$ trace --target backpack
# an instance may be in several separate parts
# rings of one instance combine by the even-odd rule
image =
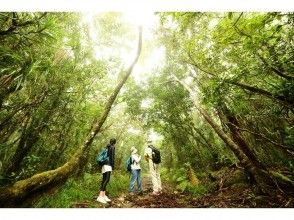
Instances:
[[[155,147],[150,145],[151,146],[147,146],[150,147],[152,150],[152,159],[153,163],[157,164],[161,163],[161,158],[160,151],[156,148]]]
[[[96,157],[96,162],[100,165],[102,166],[103,165],[109,160],[108,151],[107,147],[106,149],[105,147]]]
[[[127,161],[126,164],[126,168],[128,172],[131,172],[132,171],[131,166],[133,162],[132,160],[132,156],[130,156]]]

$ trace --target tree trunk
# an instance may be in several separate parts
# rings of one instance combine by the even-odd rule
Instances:
[[[194,99],[193,100],[194,104],[196,108],[198,111],[218,135],[227,145],[233,152],[240,162],[244,169],[248,171],[253,177],[259,187],[263,193],[269,194],[273,194],[273,189],[276,189],[276,184],[266,171],[257,168],[242,151],[238,145],[227,136],[216,122],[212,119],[207,112],[198,105]],[[182,85],[192,94],[193,94],[192,90],[185,84],[179,80],[174,76],[175,79]]]
[[[220,118],[230,130],[233,141],[239,146],[242,151],[247,157],[251,163],[252,163],[259,169],[266,170],[265,166],[260,162],[256,156],[252,151],[242,136],[237,127],[239,127],[239,123],[237,119],[233,113],[229,110],[225,104],[226,103],[222,103],[220,114],[219,113]]]
[[[199,112],[211,126],[213,129],[218,135],[229,147],[233,152],[235,155],[239,160],[242,166],[251,174],[255,181],[258,185],[262,192],[268,194],[272,194],[274,189],[276,188],[276,184],[271,177],[269,173],[265,170],[261,169],[254,164],[243,152],[240,148],[240,146],[234,143],[222,130],[212,119],[203,109],[198,106],[196,106],[196,107]]]
[[[1,189],[0,198],[0,206],[3,207],[14,206],[26,199],[33,196],[35,193],[39,193],[47,190],[51,187],[65,181],[74,173],[76,169],[82,161],[86,156],[93,141],[95,137],[99,132],[102,126],[107,118],[113,104],[120,90],[130,75],[134,67],[138,60],[141,51],[142,39],[142,31],[140,27],[139,35],[138,48],[136,56],[133,62],[130,66],[126,71],[122,78],[115,88],[112,94],[109,98],[107,102],[101,117],[97,119],[92,127],[91,131],[88,135],[84,143],[79,147],[75,153],[65,164],[60,167],[56,169],[43,172],[35,175],[27,179],[16,182],[12,186],[3,188]]]

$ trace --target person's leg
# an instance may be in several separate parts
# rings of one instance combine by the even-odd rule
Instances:
[[[134,192],[134,188],[136,179],[137,178],[136,171],[137,170],[132,170],[131,173],[131,177],[129,189],[129,192]]]
[[[101,195],[104,199],[106,202],[110,202],[111,201],[106,194],[106,187],[109,182],[111,173],[109,170],[109,172],[105,172],[105,176],[103,186],[103,190]]]
[[[105,192],[105,185],[106,177],[106,173],[103,173],[103,175],[100,188],[100,192],[99,196],[104,196]]]
[[[103,172],[103,177],[101,186],[100,190],[102,191],[104,195],[103,196],[105,195],[106,187],[110,179],[110,176],[111,172],[105,172],[104,174]]]
[[[158,191],[157,180],[155,169],[155,167],[153,163],[151,164],[150,165],[150,173],[152,181],[153,188],[153,192],[156,193]]]
[[[106,172],[105,188],[104,195],[103,196],[106,201],[107,202],[111,202],[111,201],[106,194],[106,187],[110,180],[111,172]]]
[[[157,181],[158,187],[158,191],[161,192],[162,191],[162,187],[160,175],[160,169],[159,165],[157,165],[156,170]]]
[[[154,173],[155,179],[154,181],[155,185],[154,194],[156,194],[160,193],[162,189],[161,184],[159,169],[159,165],[158,164],[154,164]]]
[[[138,191],[141,192],[142,192],[142,187],[141,174],[141,170],[137,170],[137,179]]]
[[[103,191],[106,191],[106,188],[110,180],[110,178],[111,172],[106,172],[106,176],[105,185],[105,190]],[[105,196],[105,193],[104,194]]]
[[[101,202],[102,203],[107,203],[105,199],[104,200],[105,192],[107,177],[107,173],[103,173],[103,175],[100,189],[99,198],[98,196],[97,201]]]

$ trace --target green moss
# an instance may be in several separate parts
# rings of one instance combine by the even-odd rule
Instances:
[[[230,173],[225,179],[224,177],[224,181],[223,186],[226,187],[236,184],[242,183],[246,183],[247,181],[247,177],[243,170],[235,170],[235,171]]]
[[[272,172],[271,172],[275,178],[279,179],[278,180],[287,184],[293,185],[294,187],[294,181],[292,180],[288,177],[278,172],[274,171]]]
[[[192,194],[196,196],[200,196],[205,195],[208,191],[207,185],[201,184],[201,183],[196,186],[189,186],[186,191],[191,193]]]

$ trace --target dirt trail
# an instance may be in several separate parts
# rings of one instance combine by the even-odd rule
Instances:
[[[152,184],[147,175],[142,180],[144,190],[142,195],[135,194],[131,196],[129,193],[122,193],[119,197],[113,198],[111,203],[104,205],[96,201],[96,197],[91,200],[74,203],[71,207],[80,208],[210,208],[219,208],[252,207],[294,207],[294,199],[290,197],[274,197],[258,196],[254,195],[251,187],[245,185],[241,186],[239,185],[228,187],[200,197],[193,196],[187,193],[182,193],[176,190],[175,186],[167,183],[163,184],[163,193],[160,195],[152,195]]]
[[[163,184],[163,190],[162,194],[158,195],[152,195],[152,184],[148,176],[142,178],[142,181],[144,190],[142,195],[134,194],[136,195],[123,194],[118,198],[115,199],[110,207],[117,208],[122,208],[120,207],[127,208],[180,208],[189,207],[189,204],[187,202],[187,195],[177,192],[172,185]]]
[[[151,180],[147,175],[142,178],[143,193],[140,195],[137,194],[131,195],[128,192],[122,193],[119,197],[113,198],[111,203],[105,205],[100,203],[96,201],[96,197],[91,200],[82,201],[72,204],[72,207],[77,208],[140,208],[185,208],[193,206],[189,205],[187,195],[180,193],[176,191],[174,186],[167,184],[163,184],[163,190],[162,194],[158,195],[152,195],[152,185]]]

